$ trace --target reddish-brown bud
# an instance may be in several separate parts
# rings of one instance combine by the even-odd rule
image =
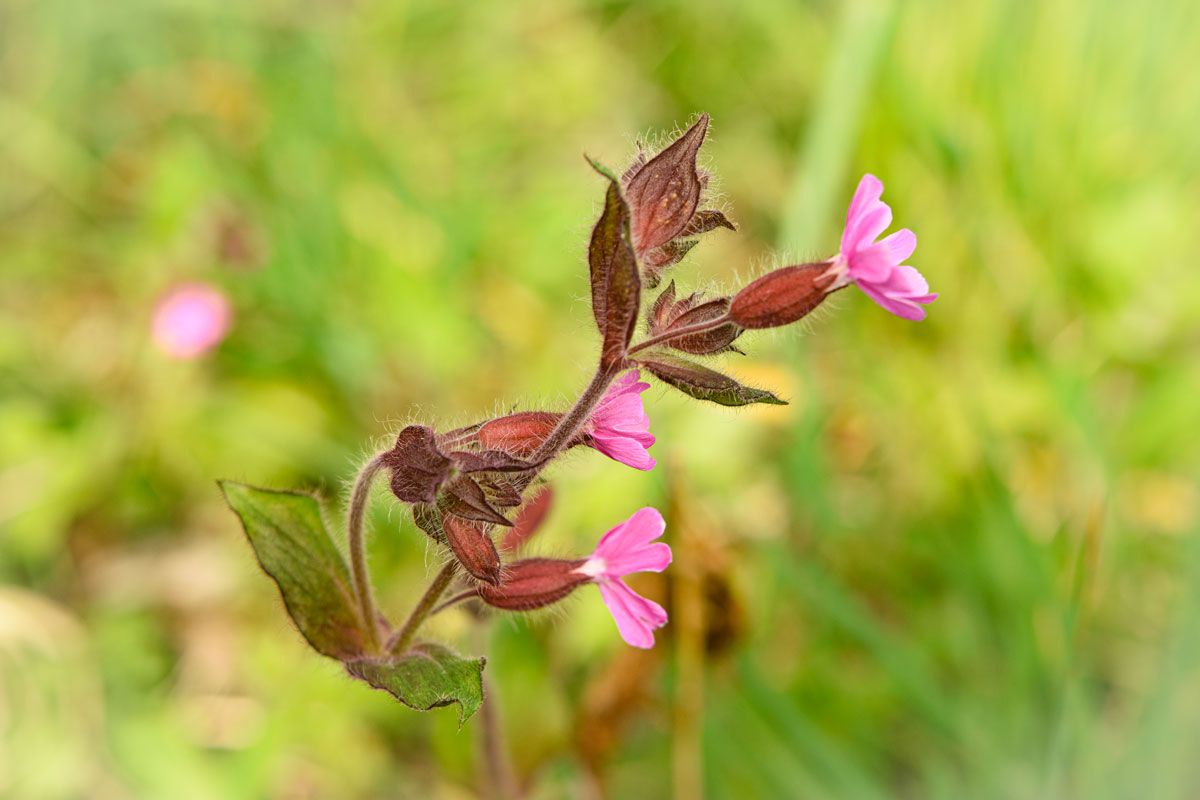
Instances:
[[[506,566],[503,584],[498,586],[480,584],[477,589],[480,598],[486,603],[498,608],[514,611],[529,611],[550,605],[566,597],[576,588],[590,580],[588,576],[575,572],[585,560],[561,560],[542,558],[535,558],[515,562]]]
[[[478,580],[497,585],[500,585],[500,558],[491,537],[485,533],[485,526],[480,523],[464,519],[452,514],[446,514],[441,522],[448,546],[467,572]]]
[[[732,344],[744,330],[736,324],[728,322],[711,329],[667,340],[664,345],[689,353],[701,355],[718,353],[732,348]],[[722,297],[700,304],[679,315],[665,331],[680,330],[704,323],[718,320],[726,315],[730,307],[730,298]]]
[[[481,447],[488,450],[499,450],[518,456],[527,457],[533,454],[548,437],[562,418],[562,414],[547,412],[521,412],[490,420],[480,427],[477,434]]]
[[[693,219],[699,204],[702,187],[696,164],[697,153],[704,140],[709,121],[708,114],[702,114],[694,125],[660,153],[631,174],[625,186],[626,197],[632,214],[630,226],[635,250],[639,253],[650,251],[677,237]]]
[[[412,425],[400,431],[393,449],[383,455],[382,462],[391,470],[390,489],[400,500],[411,503],[434,502],[439,486],[450,476],[451,460],[437,449],[434,431],[429,427]]]
[[[730,297],[722,297],[701,303],[698,292],[675,301],[675,287],[673,282],[657,297],[648,319],[650,335],[657,337],[675,330],[679,330],[717,320],[725,316],[730,308]],[[715,354],[733,348],[732,343],[742,332],[742,328],[731,322],[707,330],[664,341],[663,345],[694,354]]]
[[[529,540],[540,527],[548,514],[553,501],[553,492],[548,484],[539,489],[520,509],[513,520],[513,526],[505,532],[500,549],[507,551],[516,549]]]
[[[830,262],[820,262],[786,267],[769,273],[746,286],[734,297],[729,310],[731,320],[744,328],[755,329],[781,326],[797,321],[815,309],[826,298],[826,291],[835,278],[827,274]]]

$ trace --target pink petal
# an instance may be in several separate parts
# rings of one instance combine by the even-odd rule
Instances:
[[[606,560],[605,574],[614,577],[618,577],[638,572],[662,572],[672,562],[672,551],[666,543],[656,542],[627,550],[620,554]]]
[[[627,550],[646,545],[663,535],[665,531],[665,521],[659,511],[652,507],[644,507],[633,514],[626,520],[609,530],[600,540],[592,556],[608,560],[617,558]]]
[[[650,423],[649,417],[645,412],[640,395],[633,394],[616,397],[610,400],[605,406],[597,408],[592,414],[591,421],[596,428],[631,428],[637,430],[648,430]]]
[[[158,347],[171,357],[182,359],[194,358],[209,350],[222,340],[228,331],[232,317],[230,305],[224,294],[212,287],[197,282],[174,287],[159,303],[155,310],[152,326],[152,336]]]
[[[893,264],[901,264],[909,258],[915,250],[917,243],[916,235],[909,229],[905,228],[891,234],[880,241],[879,245],[886,247],[891,252],[891,260]]]
[[[630,391],[637,391],[634,387],[639,382],[640,376],[640,370],[634,369],[618,377],[610,386],[606,394],[610,395]]]
[[[886,280],[899,262],[894,260],[891,251],[881,242],[851,253],[847,257],[848,272],[851,279],[857,281],[880,282]]]
[[[886,283],[858,282],[858,287],[874,301],[889,312],[906,319],[918,321],[925,317],[926,311],[918,304],[927,304],[937,298],[936,294],[921,293],[929,288],[921,275],[913,267],[898,267]],[[905,272],[910,270],[912,274]],[[905,288],[910,287],[911,291]]]
[[[652,470],[656,465],[656,460],[647,453],[646,446],[633,437],[598,430],[593,432],[592,439],[595,449],[614,460],[640,470],[647,471]]]
[[[888,281],[888,286],[902,292],[906,295],[921,295],[928,294],[929,290],[928,282],[916,268],[905,265],[897,268]]]
[[[873,244],[880,234],[892,223],[892,213],[890,208],[886,203],[879,202],[852,223],[848,225],[843,234],[842,245],[842,253],[848,256]]]
[[[881,181],[873,175],[867,173],[860,181],[848,209],[846,219],[846,228],[850,228],[856,219],[863,215],[868,208],[879,201],[884,187]],[[844,246],[842,252],[847,252]]]
[[[649,383],[639,383],[640,370],[632,370],[619,377],[612,383],[599,403],[593,413],[593,418],[616,399],[630,395],[637,395],[649,388]]]
[[[630,645],[644,649],[650,649],[654,644],[653,630],[665,624],[667,617],[664,609],[656,603],[640,596],[621,581],[617,580],[598,584],[604,602],[613,617],[622,638]]]

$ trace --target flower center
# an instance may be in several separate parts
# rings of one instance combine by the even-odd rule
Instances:
[[[574,571],[588,576],[594,579],[599,579],[606,575],[608,568],[606,560],[599,557],[592,557]]]
[[[833,281],[823,290],[828,294],[849,284],[852,280],[849,274],[849,262],[847,257],[843,253],[839,252],[831,261],[830,266],[821,276],[823,278],[833,276]]]

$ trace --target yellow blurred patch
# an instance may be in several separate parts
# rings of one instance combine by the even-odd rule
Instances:
[[[1138,472],[1125,475],[1119,482],[1117,496],[1120,510],[1129,521],[1148,532],[1178,535],[1186,533],[1193,529],[1197,522],[1197,511],[1200,506],[1200,491],[1195,482],[1182,476],[1164,472]]]

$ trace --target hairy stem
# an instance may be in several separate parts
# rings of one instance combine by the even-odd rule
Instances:
[[[730,315],[726,314],[718,318],[662,333],[642,341],[628,350],[626,355],[630,355],[659,343],[677,339],[687,336],[708,331],[730,322]]]
[[[435,577],[418,603],[402,627],[387,642],[386,648],[387,652],[402,652],[406,650],[420,626],[430,614],[437,602],[456,574],[459,565],[457,560],[450,560]]]
[[[508,757],[499,713],[498,702],[494,683],[484,678],[484,700],[480,708],[481,723],[480,742],[482,769],[487,796],[496,800],[516,800],[521,794]]]
[[[351,575],[356,597],[366,630],[368,648],[372,652],[379,652],[379,629],[366,562],[364,534],[364,518],[366,505],[374,479],[383,466],[382,456],[377,456],[368,463],[358,475],[352,492],[348,520],[348,545],[351,562]]]
[[[572,439],[587,420],[598,402],[602,399],[605,391],[618,372],[614,369],[606,369],[602,367],[598,369],[592,380],[571,409],[564,416],[548,437],[529,460],[535,463],[543,463],[559,452]]]
[[[479,596],[476,590],[471,589],[454,596],[442,602],[430,611],[428,616],[433,616],[459,603]]]

